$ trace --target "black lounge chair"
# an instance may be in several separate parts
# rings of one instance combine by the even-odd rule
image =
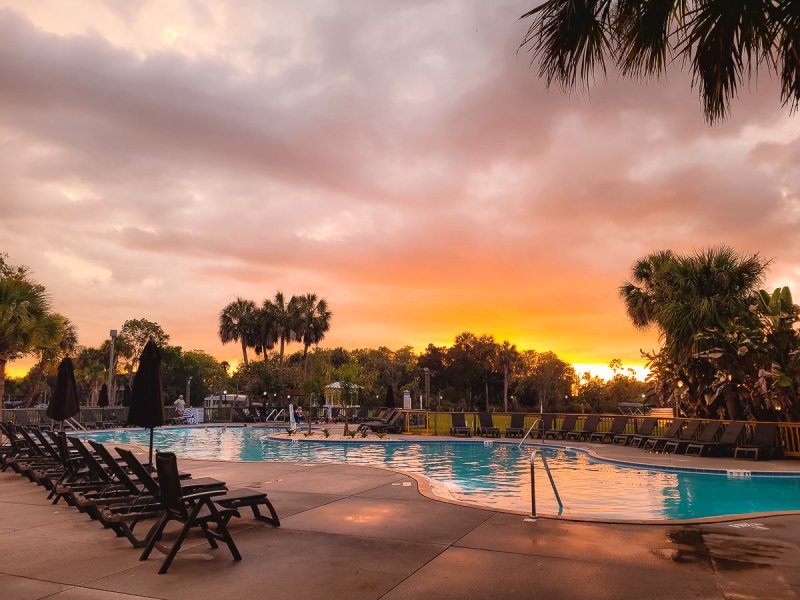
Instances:
[[[777,441],[778,431],[778,425],[775,423],[756,423],[753,430],[752,437],[749,443],[740,445],[735,448],[734,458],[747,458],[751,457],[755,460],[760,460],[765,454],[767,459],[771,459],[778,449]]]
[[[699,429],[702,422],[698,420],[691,420],[683,427],[686,422],[686,419],[677,419],[672,423],[680,422],[681,426],[675,434],[670,436],[669,435],[652,437],[648,438],[644,443],[643,448],[655,452],[663,451],[667,452],[666,444],[680,444],[680,442],[691,442]]]
[[[730,451],[736,446],[738,440],[745,428],[745,422],[735,421],[728,424],[718,442],[696,442],[687,444],[685,455],[695,454],[699,456],[708,455],[721,455]]]
[[[505,429],[505,437],[522,437],[525,433],[526,430],[524,425],[525,415],[524,413],[512,413],[510,426]]]
[[[642,421],[636,433],[634,434],[629,434],[621,433],[614,436],[613,441],[614,444],[628,445],[631,442],[636,438],[648,437],[651,434],[657,423],[657,418],[653,417],[645,417]]]
[[[713,442],[717,436],[719,431],[722,427],[722,423],[716,420],[707,422],[703,425],[703,429],[698,437],[696,442],[692,440],[688,430],[692,424],[682,431],[679,439],[667,441],[664,445],[664,452],[669,453],[681,454],[685,453],[689,444],[696,443],[704,443]],[[692,423],[699,423],[699,421],[695,421]]]
[[[566,439],[571,440],[583,440],[587,439],[596,432],[600,421],[600,415],[591,415],[585,418],[582,428],[578,430],[574,430],[567,433]]]
[[[270,523],[275,527],[280,526],[280,520],[273,506],[266,493],[248,488],[239,488],[232,490],[227,490],[223,482],[219,482],[224,491],[223,495],[216,496],[214,499],[216,503],[229,508],[237,508],[247,507],[251,508],[254,518]],[[116,448],[117,452],[138,478],[145,486],[149,493],[157,497],[159,493],[160,479],[156,481],[140,461],[128,449]],[[189,479],[178,482],[182,489],[188,493],[201,489],[207,489],[212,486],[205,484],[201,487],[192,484],[192,482],[202,482],[205,478],[193,480]],[[265,506],[270,513],[270,518],[260,513],[259,506]]]
[[[623,433],[627,424],[629,417],[627,416],[616,416],[613,421],[610,430],[606,432],[596,432],[590,435],[590,441],[596,441],[604,443],[613,441],[615,436]]]
[[[383,423],[368,423],[368,427],[377,433],[399,433],[403,431],[405,419],[405,414],[401,411],[398,410]]]
[[[495,426],[490,413],[486,412],[481,412],[478,414],[479,420],[479,427],[478,432],[480,436],[499,437],[500,433],[499,428]]]
[[[671,439],[676,437],[681,430],[684,423],[684,419],[673,419],[667,431],[661,436],[652,434],[646,435],[635,435],[631,441],[631,445],[640,448],[644,447],[647,448],[647,443],[652,439]]]
[[[226,524],[230,517],[240,515],[236,509],[222,507],[214,502],[214,497],[226,493],[220,490],[210,490],[184,495],[178,475],[177,460],[174,454],[157,452],[156,459],[156,466],[159,478],[160,501],[165,512],[156,526],[150,531],[146,546],[139,560],[146,560],[157,545],[166,526],[171,521],[178,521],[184,525],[172,547],[167,551],[165,547],[158,548],[166,553],[167,557],[159,570],[159,574],[165,574],[169,568],[191,528],[199,527],[213,549],[217,548],[217,540],[222,541],[227,545],[235,561],[242,558],[227,528]],[[215,530],[209,528],[209,524],[215,524]]]
[[[373,427],[379,427],[387,424],[390,419],[400,412],[398,409],[390,409],[379,414],[377,418],[363,422],[358,426],[357,431],[361,432],[370,430]]]
[[[554,428],[555,414],[545,413],[539,415],[538,421],[535,425],[534,429],[531,432],[531,437],[538,437],[543,439],[546,433]]]
[[[561,427],[557,429],[550,429],[544,433],[544,439],[560,439],[565,438],[568,433],[573,431],[577,422],[578,415],[572,414],[565,416],[562,421]]]
[[[464,413],[451,413],[451,420],[450,435],[453,436],[463,435],[466,437],[472,437],[472,428],[467,426]]]

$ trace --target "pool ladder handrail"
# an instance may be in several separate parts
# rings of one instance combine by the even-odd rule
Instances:
[[[535,483],[535,459],[538,453],[544,466],[559,507],[559,516],[563,509],[563,504],[555,482],[551,472],[545,455],[535,448],[531,453],[530,463],[531,479],[531,499],[532,503],[531,512],[531,518],[537,518],[536,504]]]
[[[532,431],[542,420],[541,418],[537,418],[525,434],[518,445],[518,449],[520,449],[521,451],[524,442],[528,437]]]

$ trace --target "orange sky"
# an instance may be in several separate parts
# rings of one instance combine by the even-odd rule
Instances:
[[[0,0],[0,181],[0,247],[14,263],[27,264],[52,295],[54,307],[77,324],[82,344],[96,345],[129,317],[156,320],[184,349],[203,349],[222,359],[236,360],[239,348],[220,344],[216,336],[218,311],[238,295],[259,302],[280,290],[289,295],[312,291],[327,299],[335,315],[325,346],[363,347],[448,344],[462,331],[485,333],[586,365],[606,365],[613,358],[641,366],[640,349],[654,349],[656,334],[634,331],[615,292],[638,257],[664,247],[683,253],[717,243],[774,259],[767,288],[800,281],[800,246],[795,242],[800,212],[800,119],[781,108],[777,85],[766,77],[742,92],[727,123],[710,129],[702,119],[700,104],[685,75],[675,70],[664,81],[638,85],[612,73],[587,95],[547,91],[517,47],[528,25],[517,20],[530,3],[514,1],[445,3],[259,2],[136,2]]]

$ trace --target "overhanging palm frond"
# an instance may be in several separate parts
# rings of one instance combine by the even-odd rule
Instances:
[[[588,83],[597,68],[606,73],[604,54],[611,51],[610,40],[610,14],[611,0],[550,0],[524,14],[521,18],[534,17],[520,47],[529,47],[532,53],[532,62],[540,60],[539,76],[544,78],[548,86],[557,81],[564,90],[574,88],[578,80]]]

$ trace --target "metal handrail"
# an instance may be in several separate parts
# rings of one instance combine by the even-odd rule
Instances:
[[[531,432],[537,425],[537,424],[541,422],[541,418],[539,418],[534,420],[534,422],[525,434],[518,445],[518,449],[522,449],[522,446],[525,440],[529,436]]]
[[[88,430],[79,422],[75,419],[74,418],[70,418],[65,420],[65,422],[71,426],[76,432],[81,430],[85,432]]]
[[[531,498],[532,504],[531,515],[532,519],[537,517],[536,508],[535,479],[535,459],[538,453],[539,454],[549,479],[552,488],[559,506],[559,513],[560,515],[563,509],[563,504],[545,456],[536,449],[534,449],[531,454],[530,462],[531,480]]]

